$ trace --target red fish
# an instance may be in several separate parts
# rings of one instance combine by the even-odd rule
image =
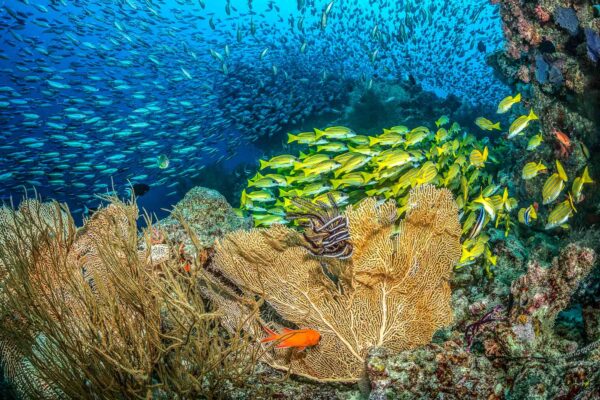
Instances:
[[[307,347],[316,346],[320,340],[320,334],[318,331],[311,329],[302,329],[294,330],[286,328],[283,328],[282,333],[278,333],[264,326],[265,331],[269,334],[269,336],[261,340],[262,343],[274,341],[280,341],[275,347],[278,348],[296,348],[300,351],[302,351]]]
[[[561,156],[565,156],[569,154],[571,150],[572,145],[569,137],[564,133],[559,130],[555,129],[554,128],[554,133],[559,143],[560,147],[560,152]]]

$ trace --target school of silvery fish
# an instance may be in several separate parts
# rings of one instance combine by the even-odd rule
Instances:
[[[491,105],[504,96],[505,88],[493,78],[484,60],[485,53],[501,47],[502,34],[496,8],[486,2],[466,8],[462,1],[373,0],[293,1],[282,3],[273,1],[137,0],[98,1],[16,0],[0,5],[0,155],[0,199],[23,196],[23,188],[35,187],[42,195],[68,202],[76,213],[96,195],[115,189],[122,194],[131,182],[165,186],[172,196],[182,180],[196,178],[207,164],[233,157],[245,143],[287,132],[312,116],[325,113],[338,114],[337,104],[344,99],[349,83],[370,88],[374,80],[411,79],[440,94],[453,94],[474,105]]]
[[[248,187],[242,192],[240,214],[250,214],[256,226],[297,223],[288,216],[299,212],[297,199],[302,198],[324,207],[331,199],[339,206],[356,203],[367,197],[375,196],[382,200],[395,199],[398,206],[398,218],[406,212],[410,189],[427,183],[453,190],[459,208],[463,234],[462,253],[458,268],[472,264],[481,257],[487,269],[496,264],[496,256],[492,253],[486,228],[502,229],[507,237],[517,221],[526,227],[535,225],[538,218],[538,198],[522,199],[520,208],[518,199],[510,196],[509,188],[495,182],[495,174],[485,167],[490,163],[499,164],[499,154],[494,154],[488,136],[481,140],[444,115],[435,122],[435,132],[426,126],[411,128],[400,124],[385,130],[378,136],[362,135],[345,126],[333,126],[325,129],[288,134],[288,142],[308,146],[297,155],[284,154],[260,161],[260,171],[248,181]],[[544,206],[549,206],[543,229],[569,228],[569,220],[576,211],[575,204],[582,201],[584,186],[593,183],[587,165],[573,181],[564,201],[554,204],[563,192],[569,179],[560,161],[556,160],[556,172],[546,178],[539,198]],[[514,113],[508,117],[512,121],[506,130],[506,141],[525,136],[532,156],[541,142],[540,133],[530,135],[532,122],[539,119],[530,108],[527,114]],[[529,180],[548,170],[541,162],[529,162],[523,168],[522,179]],[[521,98],[521,94],[504,98],[498,106],[497,114],[506,114]],[[501,123],[479,117],[476,123],[482,130],[501,129]]]

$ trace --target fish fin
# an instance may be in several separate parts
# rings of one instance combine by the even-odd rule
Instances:
[[[259,160],[260,168],[261,170],[266,168],[270,166],[269,165],[268,161],[263,160]]]
[[[300,159],[304,159],[304,158],[308,157],[308,155],[304,153],[301,150],[299,153],[299,157]]]
[[[521,101],[521,93],[518,93],[517,95],[513,97],[513,103],[517,103]]]
[[[333,186],[334,191],[335,190],[342,184],[342,180],[332,179],[331,182]]]
[[[307,348],[305,347],[298,347],[297,350],[297,352],[301,352],[305,350]]]
[[[492,125],[493,130],[494,129],[501,130],[500,123],[501,122],[497,122],[497,123]]]
[[[255,182],[251,180],[248,180],[248,187],[252,187],[255,186]]]
[[[299,140],[298,136],[290,133],[288,133],[288,140],[287,142],[288,144]]]
[[[529,114],[527,118],[529,119],[527,120],[537,120],[539,119],[537,115],[534,112],[533,108],[531,109],[530,110]]]
[[[369,146],[373,146],[377,144],[378,142],[378,138],[374,137],[371,137],[370,135],[369,140]]]
[[[245,206],[247,204],[248,200],[247,194],[245,189],[244,191],[243,189],[241,197],[241,206]]]

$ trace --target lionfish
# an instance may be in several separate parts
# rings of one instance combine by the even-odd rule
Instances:
[[[291,200],[300,211],[295,213],[288,213],[286,217],[290,220],[301,220],[300,225],[306,228],[303,234],[306,241],[309,245],[308,249],[312,255],[331,258],[344,259],[351,257],[353,250],[350,240],[350,236],[347,217],[340,212],[339,208],[334,199],[333,195],[328,194],[329,205],[321,201],[313,203],[309,200],[296,197]]]

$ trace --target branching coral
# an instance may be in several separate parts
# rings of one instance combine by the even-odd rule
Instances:
[[[146,246],[140,246],[136,224],[137,207],[113,200],[113,204],[95,213],[82,229],[77,230],[67,212],[57,204],[44,205],[32,200],[18,211],[4,209],[1,214],[0,239],[0,290],[0,347],[6,372],[24,398],[95,398],[99,399],[160,397],[171,398],[175,395],[192,398],[225,396],[222,384],[246,377],[254,361],[247,340],[232,333],[226,339],[219,333],[220,314],[208,312],[200,295],[197,275],[185,273],[166,245],[152,245],[150,230],[143,238]]]
[[[435,331],[451,322],[449,276],[461,253],[460,239],[461,229],[458,219],[458,209],[450,191],[427,185],[412,189],[408,201],[406,218],[400,222],[398,235],[394,234],[397,207],[390,201],[380,204],[372,197],[346,209],[353,254],[348,260],[340,260],[313,256],[302,244],[302,234],[279,225],[268,229],[236,232],[228,235],[217,244],[212,269],[216,286],[206,288],[210,297],[228,312],[237,314],[238,321],[243,321],[256,296],[263,298],[272,309],[270,315],[264,314],[264,322],[274,327],[304,327],[318,330],[321,334],[321,343],[303,352],[267,348],[264,359],[275,368],[290,369],[293,373],[322,381],[355,381],[362,375],[366,355],[372,346],[383,346],[396,351],[413,348],[429,342]],[[250,326],[251,333],[258,334],[257,326]]]

